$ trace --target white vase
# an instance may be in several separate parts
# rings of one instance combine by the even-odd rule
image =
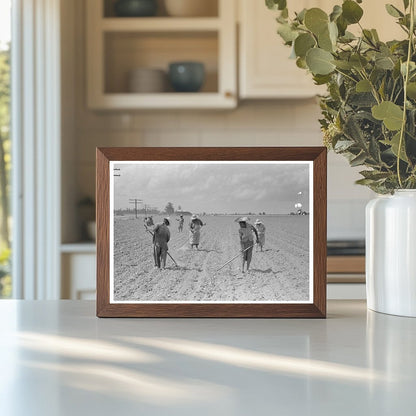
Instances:
[[[367,204],[366,211],[366,274],[367,304],[368,308],[378,312],[403,316],[416,317],[416,190],[397,190],[393,196],[380,196]]]

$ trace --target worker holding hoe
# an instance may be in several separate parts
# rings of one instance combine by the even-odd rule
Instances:
[[[266,228],[262,221],[259,219],[258,218],[255,222],[255,227],[257,231],[258,235],[258,243],[257,243],[260,249],[260,251],[263,251],[263,248],[265,244],[265,236]]]
[[[190,231],[189,236],[189,241],[192,249],[195,247],[198,251],[199,249],[200,238],[201,232],[201,227],[205,225],[202,221],[196,214],[192,215],[191,220],[189,227]]]
[[[256,240],[257,245],[259,242],[259,238],[258,233],[255,227],[248,222],[249,219],[246,217],[238,218],[238,222],[240,226],[239,233],[241,247],[242,259],[242,273],[244,273],[244,267],[246,263],[246,270],[248,273],[252,257],[253,248],[255,244],[254,235]]]
[[[179,222],[178,228],[178,232],[182,232],[183,230],[184,222],[184,218],[182,214],[181,214],[179,218],[175,219]]]
[[[155,267],[161,268],[165,269],[166,265],[166,260],[168,252],[168,243],[170,239],[170,232],[168,227],[170,224],[169,217],[164,217],[163,223],[155,225],[153,232],[153,247],[154,251]]]

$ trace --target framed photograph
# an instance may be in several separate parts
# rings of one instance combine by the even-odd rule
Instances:
[[[326,312],[326,149],[322,147],[165,148],[97,148],[97,317],[280,317],[325,318]]]

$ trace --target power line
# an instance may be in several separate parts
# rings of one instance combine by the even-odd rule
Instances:
[[[137,220],[138,216],[138,205],[142,202],[144,202],[140,199],[136,198],[132,199],[129,199],[129,203],[135,205],[135,217]]]

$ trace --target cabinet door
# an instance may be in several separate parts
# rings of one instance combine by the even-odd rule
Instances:
[[[310,74],[296,66],[295,61],[289,58],[292,50],[283,44],[282,40],[277,34],[276,12],[268,10],[263,1],[254,0],[239,0],[240,26],[240,40],[239,57],[240,71],[239,85],[241,98],[299,98],[312,97],[319,93],[322,89],[314,85]],[[296,4],[296,10],[313,7],[322,7],[326,9],[322,4],[329,1],[309,0],[298,0]]]
[[[277,24],[275,20],[277,12],[268,10],[263,1],[255,0],[239,0],[240,33],[239,64],[239,86],[241,98],[304,98],[324,93],[326,89],[314,85],[310,74],[296,66],[295,61],[289,58],[291,51],[283,42],[277,34]],[[364,27],[377,29],[380,37],[384,42],[395,38],[402,39],[404,34],[391,16],[386,11],[384,3],[379,0],[366,0],[360,5],[364,10],[364,15],[361,22]],[[335,4],[342,4],[342,0],[299,0],[289,5],[291,11],[299,11],[304,8],[319,7],[329,13]],[[388,2],[395,5],[400,9],[404,8],[402,0],[392,0]],[[357,34],[361,31],[358,25],[352,25],[348,29]]]
[[[404,31],[395,22],[396,19],[388,14],[384,5],[387,3],[395,5],[398,9],[403,10],[403,0],[390,0],[385,2],[378,0],[365,0],[360,6],[364,9],[364,14],[360,22],[363,27],[371,29],[375,28],[377,31],[381,40],[385,42],[394,39],[405,39],[406,35]],[[355,26],[350,26],[349,30],[355,33],[359,33],[359,28],[356,24]]]
[[[96,285],[96,255],[92,253],[65,253],[62,257],[62,298],[76,300],[90,300],[95,299]]]

